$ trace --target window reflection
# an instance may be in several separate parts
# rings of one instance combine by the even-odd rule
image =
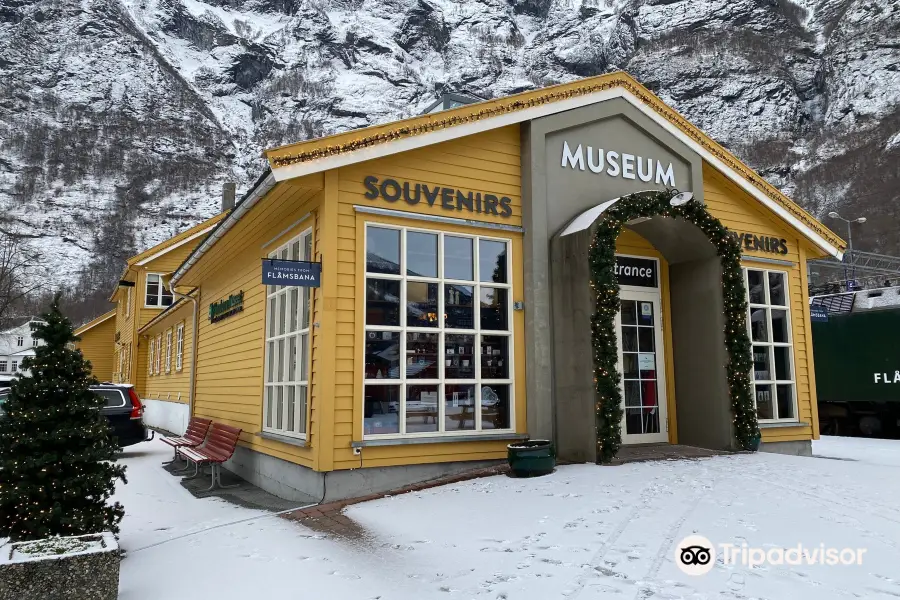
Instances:
[[[446,385],[444,397],[445,409],[445,431],[475,430],[476,425],[475,385]]]
[[[400,274],[400,230],[369,226],[367,230],[366,251],[366,269],[368,273]]]
[[[474,329],[474,286],[445,284],[445,296],[444,300],[445,316],[445,327],[457,329]]]
[[[366,278],[366,325],[400,326],[400,281],[393,280]]]
[[[480,291],[480,325],[481,329],[494,330],[508,330],[507,310],[508,306],[508,290],[504,288],[494,288],[482,287]]]
[[[467,238],[452,236],[444,236],[444,278],[469,281],[473,280],[473,239]]]
[[[400,332],[391,332],[371,331],[366,334],[365,349],[365,378],[370,379],[398,379],[400,375]]]
[[[438,284],[410,281],[407,285],[407,327],[438,327]]]
[[[507,262],[506,243],[492,240],[480,240],[479,245],[479,281],[484,282],[507,283]]]
[[[509,385],[492,385],[482,385],[481,401],[482,421],[482,429],[486,430],[495,429],[506,429],[510,428],[509,412],[510,401],[509,390]]]
[[[438,253],[437,255],[438,235],[427,233],[410,231],[407,235],[407,274],[411,276],[424,277],[437,277],[438,273],[437,265]]]
[[[388,385],[366,385],[364,389],[364,433],[368,435],[389,434],[399,433],[400,386]]]

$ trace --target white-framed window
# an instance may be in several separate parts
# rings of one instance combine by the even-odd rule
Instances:
[[[17,372],[18,368],[18,364],[19,364],[17,360],[12,360],[11,363],[11,372],[13,373]]]
[[[124,318],[128,318],[130,314],[130,307],[132,300],[132,287],[126,287],[126,298],[124,310]]]
[[[173,333],[171,329],[170,329],[165,332],[165,372],[169,374],[171,370],[172,348]]]
[[[154,374],[154,367],[155,343],[155,339],[150,339],[148,349],[148,375],[151,376]]]
[[[146,290],[145,307],[165,307],[170,306],[173,302],[173,297],[172,292],[166,287],[162,274],[151,273],[147,273]]]
[[[118,370],[117,368],[118,376],[118,382],[124,382],[124,371],[125,359],[124,355],[125,351],[124,345],[119,347],[118,360]]]
[[[157,336],[156,343],[157,348],[156,359],[154,368],[157,375],[161,372],[160,368],[161,364],[162,348],[162,334]]]
[[[0,360],[0,373],[4,373],[7,372],[8,365],[8,361],[6,360]]]
[[[267,290],[265,368],[266,377],[264,403],[263,430],[300,437],[306,434],[306,416],[308,400],[310,349],[310,308],[311,288],[305,287],[268,285]],[[271,253],[267,257],[288,260],[312,260],[312,230],[308,229]]]
[[[24,336],[19,335],[16,339],[16,344],[18,347],[22,347],[24,344]]]
[[[787,273],[783,271],[753,268],[744,268],[744,274],[749,306],[748,327],[752,348],[754,396],[758,419],[762,422],[798,420],[797,409],[796,386],[788,281]]]
[[[511,240],[493,237],[440,232],[406,227],[368,224],[366,231],[364,378],[364,436],[429,436],[512,430],[514,426],[514,369],[513,360]]]
[[[182,371],[183,367],[184,334],[184,323],[179,323],[176,329],[175,356],[175,368],[178,372]]]

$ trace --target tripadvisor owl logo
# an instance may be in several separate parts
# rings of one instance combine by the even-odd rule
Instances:
[[[683,539],[675,548],[675,561],[680,570],[686,574],[696,576],[707,574],[713,567],[715,563],[716,553],[714,545],[705,537],[697,535],[692,535]]]

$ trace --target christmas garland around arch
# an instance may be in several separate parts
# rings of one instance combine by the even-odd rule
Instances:
[[[723,303],[725,312],[725,342],[728,358],[726,366],[735,438],[741,449],[751,450],[758,439],[759,431],[752,393],[751,368],[751,346],[747,330],[747,300],[740,260],[741,252],[740,246],[718,219],[709,213],[702,203],[692,200],[680,206],[671,206],[670,201],[678,191],[667,190],[658,192],[641,192],[623,197],[605,212],[603,219],[597,226],[589,252],[591,284],[595,298],[595,309],[591,319],[596,405],[597,463],[608,463],[615,457],[621,446],[622,397],[619,386],[621,377],[617,370],[618,354],[614,320],[620,308],[619,287],[614,271],[616,242],[624,223],[636,218],[662,217],[679,218],[696,225],[714,246],[722,264]]]

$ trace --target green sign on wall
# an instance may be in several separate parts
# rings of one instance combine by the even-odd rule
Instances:
[[[209,305],[209,319],[210,323],[218,322],[243,310],[244,291],[240,290],[237,294],[232,294],[226,299],[220,300]]]

